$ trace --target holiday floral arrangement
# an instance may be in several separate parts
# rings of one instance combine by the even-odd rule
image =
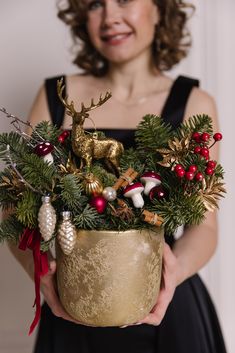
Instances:
[[[63,82],[58,81],[58,94],[73,122],[71,131],[63,131],[50,123],[45,121],[40,122],[35,128],[9,113],[3,108],[1,110],[15,128],[14,132],[0,134],[0,157],[5,163],[5,167],[0,174],[0,201],[2,209],[10,215],[0,223],[0,241],[6,240],[19,243],[21,248],[32,247],[36,259],[35,252],[42,257],[56,237],[63,252],[68,256],[73,250],[77,229],[94,230],[110,230],[123,231],[131,229],[142,229],[158,227],[164,227],[166,234],[173,234],[180,225],[198,225],[204,218],[207,210],[212,211],[218,207],[218,200],[225,192],[223,181],[223,170],[220,164],[210,158],[210,148],[223,137],[220,132],[213,133],[211,118],[206,115],[193,116],[174,130],[159,117],[152,115],[146,115],[136,128],[135,137],[136,147],[125,150],[120,142],[104,136],[103,131],[86,132],[83,127],[84,122],[89,116],[89,112],[105,103],[112,96],[108,93],[96,103],[92,100],[90,106],[86,108],[82,103],[80,112],[75,110],[73,102],[68,103],[68,98],[63,96]],[[33,129],[30,135],[23,132],[25,125]],[[38,280],[39,274],[35,280],[39,287]]]

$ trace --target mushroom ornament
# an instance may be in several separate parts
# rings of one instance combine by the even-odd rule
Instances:
[[[133,203],[136,208],[141,208],[144,206],[144,202],[143,198],[141,194],[144,189],[144,187],[141,183],[137,182],[138,183],[131,184],[125,187],[123,195],[128,198],[131,198]]]
[[[150,190],[156,186],[161,184],[161,179],[160,175],[152,171],[147,171],[149,172],[146,172],[141,176],[140,181],[145,184],[144,193],[145,195],[149,195]]]
[[[38,156],[43,157],[44,161],[48,162],[49,163],[53,163],[53,157],[51,153],[53,151],[54,147],[50,142],[41,142],[35,147],[34,151]]]

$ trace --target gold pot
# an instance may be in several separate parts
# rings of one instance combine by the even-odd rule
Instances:
[[[57,246],[57,273],[58,289],[61,302],[67,312],[75,319],[87,325],[100,326],[120,326],[134,323],[144,318],[150,311],[156,302],[160,285],[161,276],[163,241],[163,230],[156,228],[156,232],[144,230],[131,230],[122,232],[110,231],[92,231],[78,230],[75,250],[69,255],[64,255],[59,246]]]

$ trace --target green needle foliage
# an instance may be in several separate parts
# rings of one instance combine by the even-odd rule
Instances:
[[[137,148],[140,150],[149,151],[149,152],[167,146],[167,142],[172,136],[172,128],[170,124],[166,124],[163,119],[157,116],[153,115],[146,115],[140,123],[137,130],[135,135],[136,137]]]
[[[161,186],[157,187],[164,191],[164,195],[161,199],[154,193],[152,197],[144,195],[144,209],[135,208],[131,199],[125,198],[122,186],[117,191],[117,199],[108,202],[103,214],[99,214],[95,208],[90,206],[90,200],[96,195],[87,195],[86,191],[89,181],[88,174],[91,174],[95,182],[99,181],[103,188],[114,185],[118,179],[103,161],[94,159],[89,169],[85,166],[81,167],[79,157],[77,167],[70,158],[72,150],[70,135],[61,143],[58,138],[61,134],[61,130],[47,122],[42,122],[36,126],[30,138],[19,132],[0,133],[0,159],[6,162],[6,168],[0,172],[0,205],[3,210],[11,210],[12,214],[0,224],[0,242],[4,240],[13,240],[17,241],[25,228],[33,229],[38,227],[38,213],[42,203],[41,196],[49,194],[56,213],[58,222],[52,239],[56,236],[56,231],[60,223],[60,213],[64,210],[71,210],[71,219],[77,229],[109,230],[124,231],[130,229],[136,229],[153,228],[151,224],[146,223],[143,218],[143,211],[147,210],[162,217],[165,230],[167,234],[173,234],[179,225],[197,225],[203,220],[206,210],[215,208],[217,200],[225,192],[222,181],[224,171],[221,165],[217,164],[212,176],[206,174],[207,160],[199,154],[194,153],[194,149],[197,144],[201,147],[210,147],[208,143],[194,141],[191,137],[194,132],[208,132],[212,138],[212,120],[206,115],[195,115],[174,131],[171,126],[155,115],[146,115],[138,126],[135,134],[136,138],[136,147],[125,150],[120,161],[120,174],[124,174],[128,168],[133,168],[138,174],[133,183],[141,181],[141,177],[144,172],[154,171],[161,176]],[[203,181],[189,180],[185,177],[179,178],[174,170],[175,165],[180,162],[186,173],[191,165],[197,165],[197,172],[203,173]],[[54,148],[51,152],[55,161],[50,164],[35,153],[35,147],[42,142],[50,142]],[[104,135],[102,131],[96,131],[96,135],[88,134],[96,140],[103,139]],[[52,241],[42,241],[41,248],[45,252],[49,247]]]

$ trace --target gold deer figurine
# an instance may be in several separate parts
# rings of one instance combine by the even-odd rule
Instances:
[[[63,84],[63,78],[57,82],[57,92],[60,99],[66,109],[67,114],[72,117],[72,132],[71,136],[72,148],[75,155],[81,158],[81,169],[84,165],[90,168],[93,159],[104,159],[105,162],[110,171],[114,173],[117,176],[119,176],[119,161],[122,154],[124,150],[122,143],[114,139],[110,138],[103,138],[94,133],[95,134],[86,133],[83,127],[85,119],[89,117],[88,112],[93,110],[98,107],[102,105],[111,97],[111,93],[107,92],[103,98],[101,94],[97,105],[92,98],[90,106],[86,107],[81,102],[81,110],[78,112],[75,110],[73,100],[69,105],[68,101],[68,97],[63,98],[62,95],[65,86]]]

